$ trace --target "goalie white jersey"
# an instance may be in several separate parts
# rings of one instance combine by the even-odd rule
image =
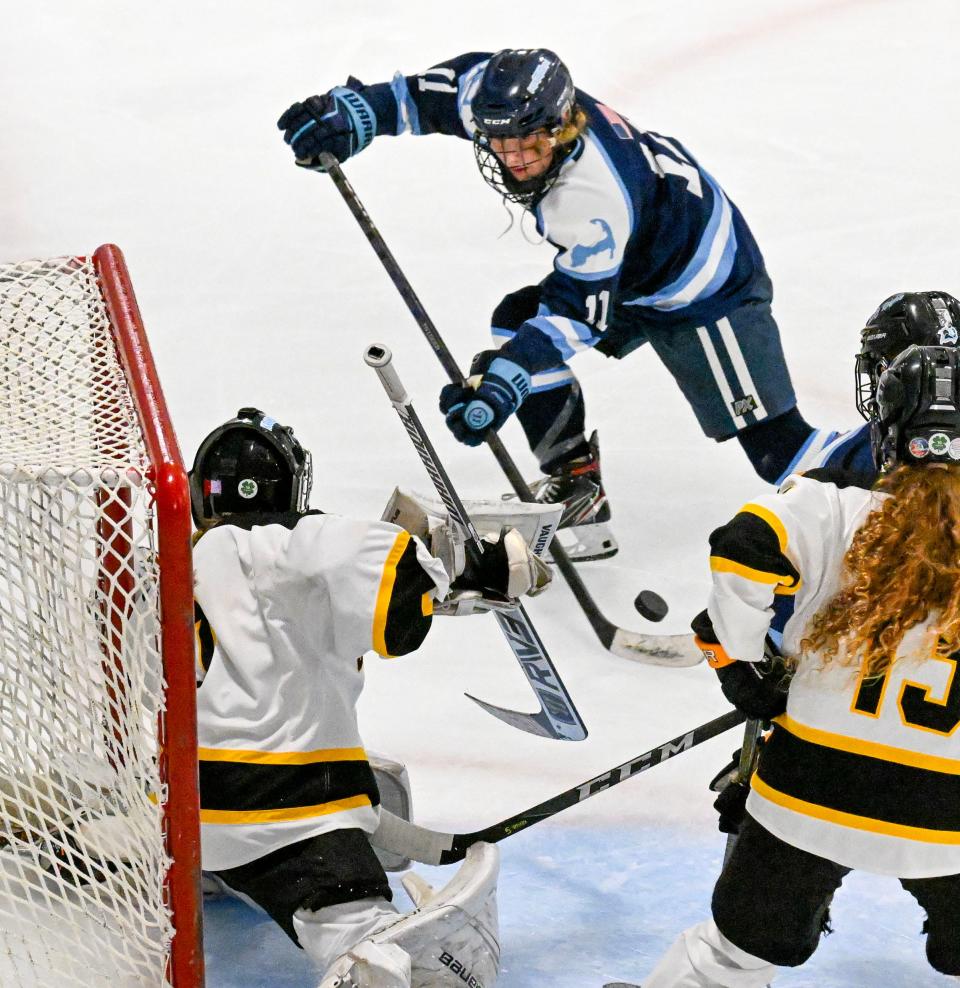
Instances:
[[[937,638],[933,615],[926,624],[913,627],[903,638],[895,665],[882,677],[865,680],[857,667],[821,664],[816,654],[802,656],[790,687],[786,714],[776,718],[753,779],[747,809],[769,832],[798,847],[852,868],[916,879],[960,872],[960,654],[945,658],[934,655]],[[764,636],[772,624],[781,623],[783,654],[796,657],[807,621],[839,590],[843,556],[856,531],[884,495],[795,476],[778,493],[758,498],[711,536],[713,585],[708,611],[718,638],[731,659],[758,661],[763,655]]]
[[[371,650],[388,657],[416,649],[429,629],[433,596],[447,594],[449,577],[442,566],[415,537],[394,525],[311,513],[261,518],[249,528],[224,523],[201,536],[194,555],[199,654],[198,721],[203,867],[213,871],[239,866],[289,844],[345,826],[372,832],[378,823],[377,791],[358,730],[355,706],[363,686],[363,654]]]

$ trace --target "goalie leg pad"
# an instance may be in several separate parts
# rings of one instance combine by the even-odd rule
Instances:
[[[370,897],[354,901],[327,906],[317,910],[299,909],[292,916],[292,925],[299,943],[320,971],[327,972],[321,984],[326,988],[335,971],[340,978],[351,969],[350,963],[340,962],[347,954],[356,960],[356,945],[369,942],[369,936],[396,923],[399,914],[395,907],[380,897]],[[363,954],[363,964],[370,966],[374,965],[374,955]],[[395,973],[397,966],[395,962],[384,961],[387,970]],[[385,980],[383,985],[393,987],[394,981]]]
[[[418,908],[368,938],[375,947],[397,946],[409,956],[412,988],[493,988],[499,971],[499,945],[496,900],[496,886],[499,867],[499,851],[493,844],[478,843],[469,848],[464,862],[447,885],[436,892],[418,876],[408,876],[403,883]],[[331,969],[320,988],[345,988],[353,983],[348,980],[334,981],[334,977],[354,977],[349,959],[340,958]],[[357,957],[362,945],[358,944],[348,952]],[[370,981],[371,988],[379,988],[379,982]]]

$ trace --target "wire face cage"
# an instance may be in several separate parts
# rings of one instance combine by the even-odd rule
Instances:
[[[183,470],[122,256],[108,245],[89,258],[68,257],[0,266],[0,984],[7,986],[199,986],[203,981],[198,892],[199,864],[189,502]]]

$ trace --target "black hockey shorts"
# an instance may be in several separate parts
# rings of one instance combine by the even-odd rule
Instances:
[[[821,933],[828,928],[831,897],[851,869],[809,853],[778,839],[747,814],[732,852],[715,886],[712,902],[713,917],[722,934],[740,948],[777,966],[796,966],[806,962],[816,949]],[[923,931],[927,933],[926,953],[931,966],[945,974],[960,974],[960,875],[923,879],[901,879],[901,885],[910,892],[929,915]]]
[[[369,842],[368,835],[359,828],[337,830],[300,841],[270,853],[248,864],[215,872],[229,887],[248,896],[262,908],[299,947],[292,920],[297,909],[319,910],[327,906],[378,896],[390,902],[392,895],[386,875]]]

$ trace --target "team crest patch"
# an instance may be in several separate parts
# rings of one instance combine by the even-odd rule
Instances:
[[[956,345],[958,341],[958,331],[953,325],[943,326],[938,330],[938,340],[941,345]]]
[[[735,416],[743,416],[757,409],[757,403],[753,395],[748,395],[737,398],[731,403],[731,407]]]

